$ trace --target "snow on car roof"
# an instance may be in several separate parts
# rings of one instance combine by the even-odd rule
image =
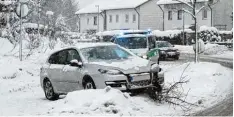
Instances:
[[[105,31],[96,33],[96,35],[100,36],[107,35],[113,35],[111,36],[116,35],[123,33],[132,33],[137,32],[135,33],[140,32],[147,32],[144,30],[113,30],[111,31]]]
[[[116,44],[108,42],[101,42],[97,43],[77,43],[74,47],[78,48],[79,49],[87,48],[92,47],[105,46],[107,46],[116,45]]]
[[[81,42],[79,43],[78,43],[72,46],[64,46],[61,48],[62,47],[56,48],[54,48],[54,51],[50,54],[53,54],[62,50],[74,48],[80,49],[92,47],[105,46],[111,46],[116,45],[116,44],[109,42],[101,42],[95,43],[85,42]]]
[[[116,37],[119,38],[123,38],[126,37],[124,38],[129,37],[146,37],[146,35],[142,34],[128,34],[126,35],[120,35]]]
[[[77,11],[76,14],[80,14],[93,13],[98,13],[98,10],[99,12],[99,13],[105,10],[118,9],[135,8],[144,3],[148,1],[149,0],[97,0],[95,1],[89,5],[88,5],[85,7]],[[99,7],[99,10],[98,9],[97,7]]]
[[[168,4],[175,4],[182,3],[175,0],[160,0],[156,3],[159,5]],[[197,2],[206,2],[209,0],[197,0]],[[187,2],[192,2],[189,0],[182,0],[180,1]]]

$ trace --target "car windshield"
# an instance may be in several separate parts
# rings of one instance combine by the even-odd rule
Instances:
[[[165,47],[172,47],[172,45],[170,43],[165,41],[166,42],[157,42],[157,46],[160,48]]]
[[[122,38],[118,38],[115,40],[115,44],[116,43],[126,48],[130,49],[134,49],[147,48],[147,38],[145,37],[124,37]]]
[[[126,59],[130,56],[133,56],[130,53],[121,48],[117,46],[100,46],[96,47],[92,47],[86,48],[81,49],[81,52],[83,56],[84,56],[86,60],[90,61],[105,60],[112,60],[116,59],[117,60],[122,59]]]

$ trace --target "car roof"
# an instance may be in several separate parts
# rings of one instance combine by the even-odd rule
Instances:
[[[57,49],[53,49],[55,50],[51,53],[50,54],[47,59],[46,61],[48,62],[49,58],[56,53],[57,53],[63,50],[70,49],[82,49],[92,47],[107,46],[119,46],[119,45],[109,42],[100,42],[96,43],[92,42],[91,43],[87,42],[80,42],[82,43],[78,43],[73,46],[66,46],[62,48]]]
[[[121,38],[134,37],[146,37],[146,35],[142,34],[128,34],[126,35],[121,35],[117,36],[117,38]]]
[[[116,44],[109,42],[100,42],[96,43],[79,43],[74,46],[75,47],[79,49],[87,48],[92,47],[105,46],[111,46],[116,45]]]
[[[76,49],[80,49],[92,47],[105,46],[111,46],[116,45],[116,44],[109,42],[103,42],[93,43],[83,42],[85,43],[82,42],[80,43],[78,43],[72,46],[66,46],[62,48],[56,49],[52,52],[50,56],[60,51],[68,49],[73,49],[71,48]]]

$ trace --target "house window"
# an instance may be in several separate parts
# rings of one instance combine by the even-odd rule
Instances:
[[[87,24],[89,24],[89,18],[87,18]]]
[[[119,15],[116,15],[116,23],[120,22],[119,21]]]
[[[137,22],[136,21],[136,14],[133,14],[133,23]]]
[[[182,20],[182,15],[183,11],[181,10],[179,10],[178,13],[178,20]]]
[[[94,25],[97,25],[97,16],[94,16]]]
[[[202,18],[203,20],[207,19],[207,10],[203,10],[202,14]]]
[[[109,15],[109,23],[112,23],[112,15]]]
[[[172,20],[172,11],[168,11],[168,20]]]
[[[129,21],[129,15],[127,13],[125,16],[125,22],[128,23]]]

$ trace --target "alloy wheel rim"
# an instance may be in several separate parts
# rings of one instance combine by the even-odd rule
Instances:
[[[87,83],[85,89],[93,89],[93,87],[92,83],[88,82],[90,83]]]
[[[45,93],[48,98],[51,98],[53,95],[53,89],[51,84],[48,80],[45,84]]]

